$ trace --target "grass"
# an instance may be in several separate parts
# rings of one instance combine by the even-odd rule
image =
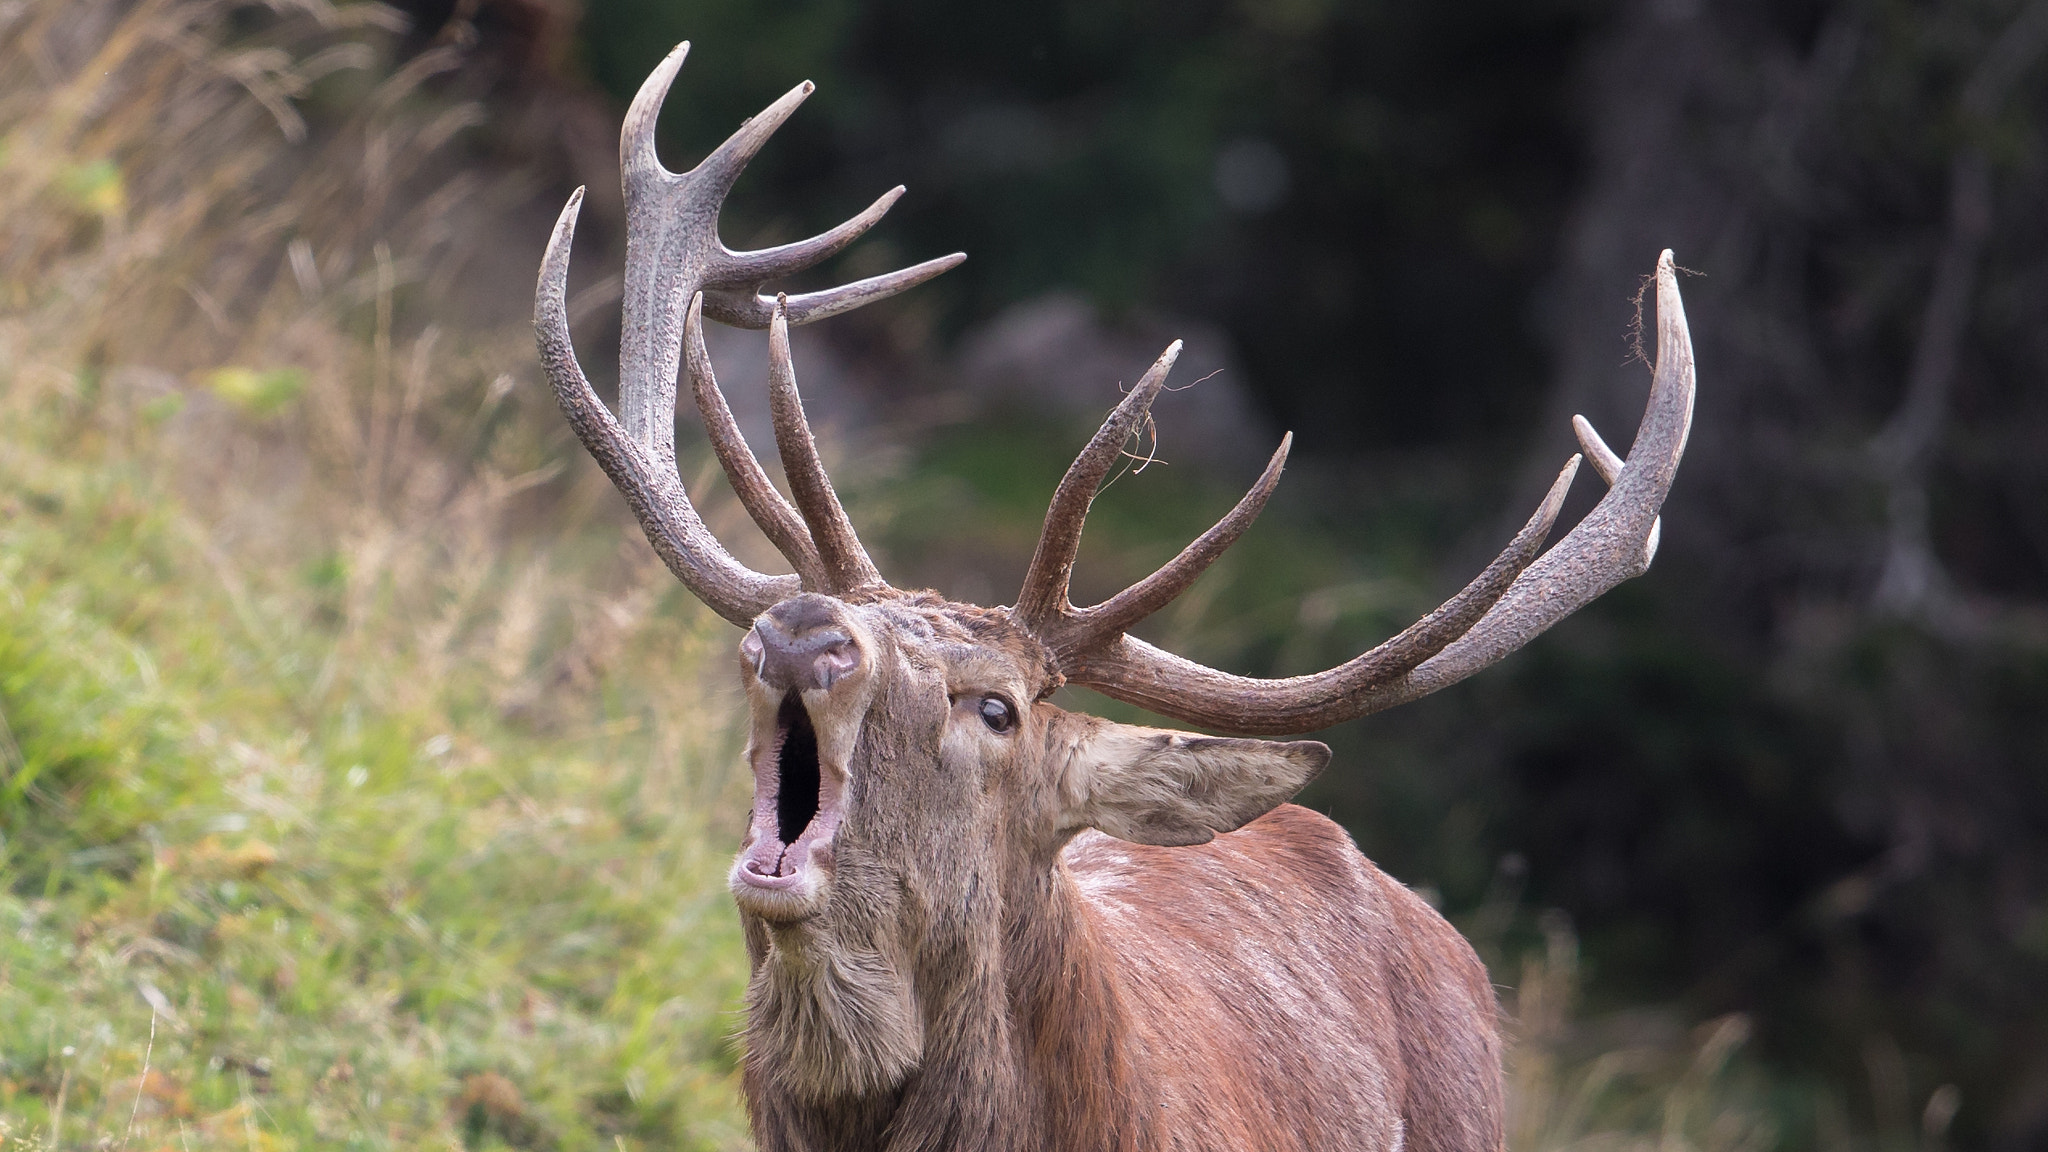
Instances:
[[[723,636],[693,611],[644,622],[626,661],[679,656],[685,686],[658,700],[602,673],[549,734],[461,702],[456,676],[400,706],[353,685],[329,690],[329,706],[304,707],[340,630],[283,609],[317,597],[284,597],[238,611],[180,512],[138,499],[146,478],[107,458],[39,459],[12,438],[0,494],[8,513],[0,541],[0,710],[7,717],[4,891],[0,904],[0,1121],[8,1138],[66,1147],[117,1134],[156,1147],[410,1146],[423,1142],[582,1148],[613,1141],[712,1148],[741,1143],[730,1032],[745,969],[706,817],[744,802],[728,772],[735,738],[722,707],[688,673]]]
[[[745,783],[732,772],[738,737],[709,656],[729,639],[609,517],[586,514],[601,492],[563,480],[551,429],[523,415],[524,338],[515,333],[445,333],[411,301],[431,294],[425,271],[463,242],[452,216],[370,205],[350,149],[424,150],[448,115],[387,66],[392,14],[369,5],[35,4],[0,31],[9,76],[0,169],[9,314],[0,335],[0,933],[0,1147],[733,1147],[745,1144],[732,1033],[746,963],[721,885],[727,847],[707,827],[745,806]],[[369,75],[326,121],[297,118],[337,61]],[[477,182],[457,171],[422,192],[429,205]]]
[[[734,1036],[746,962],[721,878],[747,794],[725,661],[730,630],[689,599],[647,551],[595,469],[584,466],[538,380],[526,331],[451,327],[437,311],[468,246],[494,243],[492,206],[523,196],[525,174],[467,164],[456,144],[483,113],[421,86],[446,57],[395,64],[396,18],[373,4],[46,0],[0,9],[0,663],[0,1148],[745,1148]],[[1776,1145],[1736,1019],[1689,1032],[1661,1015],[1589,1024],[1571,1011],[1578,976],[1568,930],[1556,922],[1515,989],[1514,1147],[1744,1151]],[[1096,535],[1169,551],[1216,509],[1216,493],[1196,487],[1120,527],[1112,504]],[[910,512],[961,519],[969,478],[905,491]],[[1345,571],[1327,544],[1283,539],[1310,574]],[[1415,589],[1374,584],[1353,595],[1370,612],[1404,610]],[[1465,925],[1484,947],[1498,938],[1499,901]],[[1936,1109],[1898,1147],[1933,1146],[1945,1122]],[[1192,609],[1167,621],[1203,644]],[[716,527],[738,518],[715,498],[705,510]]]

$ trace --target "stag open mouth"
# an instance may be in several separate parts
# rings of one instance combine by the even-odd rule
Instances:
[[[749,831],[730,878],[735,895],[746,908],[771,919],[793,919],[814,912],[822,894],[823,877],[830,867],[832,840],[841,820],[845,778],[843,767],[824,764],[820,757],[818,735],[800,695],[792,690],[777,711],[775,738],[754,756],[755,802]]]

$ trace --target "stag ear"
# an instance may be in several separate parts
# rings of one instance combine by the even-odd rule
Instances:
[[[1218,833],[1235,830],[1288,800],[1325,767],[1331,756],[1328,746],[1314,741],[1280,742],[1216,737],[1099,722],[1073,746],[1061,781],[1072,828],[1093,827],[1119,839],[1148,845],[1177,846],[1205,843]]]

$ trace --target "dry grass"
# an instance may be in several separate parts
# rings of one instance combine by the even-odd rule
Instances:
[[[1713,1020],[1688,1033],[1653,1014],[1617,1022],[1621,1027],[1591,1028],[1574,1013],[1578,987],[1576,941],[1560,916],[1544,917],[1546,948],[1526,958],[1513,997],[1515,1044],[1510,1069],[1510,1147],[1526,1152],[1756,1152],[1777,1146],[1776,1134],[1755,1080],[1731,1063],[1749,1036],[1749,1021],[1737,1015]]]

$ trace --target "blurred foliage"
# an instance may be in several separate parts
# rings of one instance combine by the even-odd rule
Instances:
[[[261,371],[239,366],[229,366],[217,370],[207,377],[207,385],[214,394],[257,416],[273,415],[285,409],[303,391],[306,382],[303,373],[293,369],[276,369]]]
[[[1575,176],[1579,135],[1568,105],[1571,58],[1612,0],[1493,0],[1455,5],[1334,3],[1327,0],[1178,3],[955,4],[928,0],[812,0],[770,7],[726,1],[596,0],[581,31],[592,77],[623,101],[671,43],[689,38],[696,48],[664,116],[672,166],[689,162],[800,77],[819,83],[819,93],[757,161],[728,215],[731,236],[789,238],[833,223],[897,182],[911,189],[870,253],[845,258],[864,269],[959,249],[971,260],[931,289],[949,303],[953,328],[1050,287],[1078,287],[1111,309],[1159,305],[1218,319],[1240,347],[1259,399],[1310,455],[1483,437],[1518,445],[1544,369],[1528,296],[1547,269]]]

